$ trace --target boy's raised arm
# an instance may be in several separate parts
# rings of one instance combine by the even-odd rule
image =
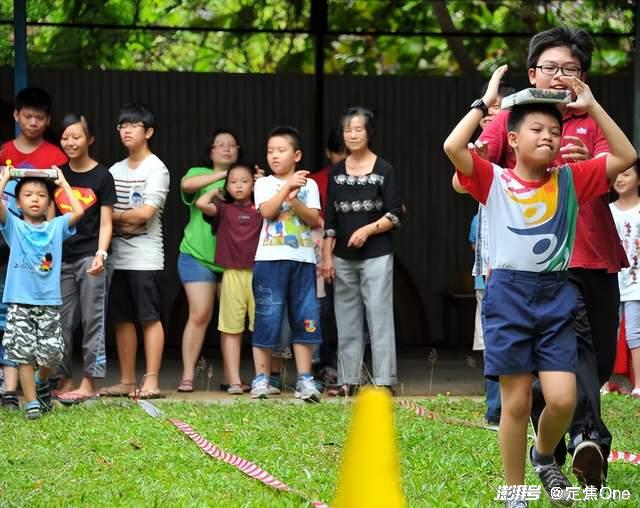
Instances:
[[[572,88],[576,94],[576,101],[567,104],[567,108],[587,111],[601,129],[609,145],[609,151],[606,162],[606,175],[609,180],[614,180],[618,174],[631,167],[638,157],[636,150],[625,134],[593,96],[589,87],[577,77],[563,76],[559,78]]]
[[[473,167],[472,157],[467,146],[471,139],[483,114],[481,110],[477,108],[473,108],[463,117],[445,141],[443,147],[447,155],[457,169],[467,176],[471,175]],[[500,82],[507,69],[507,65],[503,65],[494,71],[483,99],[485,104],[492,104],[496,101]]]
[[[71,214],[72,216],[69,220],[69,226],[73,226],[81,219],[84,214],[84,210],[82,206],[69,184],[66,180],[63,173],[60,169],[56,167],[58,174],[58,178],[54,183],[62,188],[69,200],[69,202],[72,208]]]
[[[9,170],[7,166],[2,166],[2,173],[0,177],[0,198],[3,194],[6,186],[10,178],[10,174]],[[7,210],[2,199],[0,199],[0,223],[5,224],[6,222],[6,218]]]

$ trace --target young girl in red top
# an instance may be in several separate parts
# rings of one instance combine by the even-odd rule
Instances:
[[[252,288],[252,271],[256,249],[262,225],[262,217],[255,207],[253,201],[254,172],[249,165],[242,163],[234,163],[228,171],[224,195],[216,188],[204,194],[197,200],[196,205],[203,213],[205,218],[210,217],[216,229],[217,241],[215,264],[224,268],[221,290],[218,329],[221,333],[224,373],[229,385],[228,394],[243,394],[240,376],[240,356],[242,335],[245,330],[245,318],[249,315],[249,330],[253,331],[254,313],[254,300]]]

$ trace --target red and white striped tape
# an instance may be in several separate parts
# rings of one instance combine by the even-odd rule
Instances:
[[[261,482],[266,485],[281,491],[290,492],[299,496],[311,503],[316,508],[329,508],[329,505],[321,501],[311,500],[302,492],[287,485],[256,465],[238,456],[226,452],[207,440],[191,428],[188,424],[176,419],[171,419],[170,422],[193,441],[207,454],[216,459],[226,462],[245,474]]]
[[[635,453],[627,452],[621,452],[616,450],[612,450],[608,458],[608,462],[616,462],[620,461],[636,465],[636,466],[640,465],[640,455]]]
[[[399,405],[415,412],[417,416],[426,418],[432,420],[436,420],[445,423],[470,427],[482,428],[495,431],[498,427],[474,423],[456,419],[440,417],[435,412],[428,410],[412,401],[408,400],[397,400]],[[640,464],[640,454],[612,450],[608,458],[608,462],[623,462],[639,466]]]

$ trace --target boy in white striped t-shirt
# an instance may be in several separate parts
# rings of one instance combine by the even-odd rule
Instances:
[[[128,150],[129,156],[111,167],[110,171],[114,179],[117,197],[113,215],[112,265],[114,269],[110,292],[110,314],[116,325],[116,337],[121,372],[120,383],[101,390],[102,396],[121,396],[134,395],[140,398],[155,398],[160,396],[158,377],[164,344],[164,332],[161,320],[161,288],[160,279],[164,266],[164,258],[161,217],[169,187],[170,177],[166,166],[149,148],[149,140],[154,135],[155,117],[148,107],[142,104],[131,104],[124,107],[119,114],[117,127],[123,144]],[[137,345],[135,322],[140,322],[144,335],[146,370],[140,390],[136,391],[135,361]]]

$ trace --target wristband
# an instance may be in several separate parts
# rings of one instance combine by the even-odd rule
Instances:
[[[97,250],[95,254],[95,256],[99,256],[98,255],[102,256],[105,261],[108,257],[108,252],[104,250]]]

